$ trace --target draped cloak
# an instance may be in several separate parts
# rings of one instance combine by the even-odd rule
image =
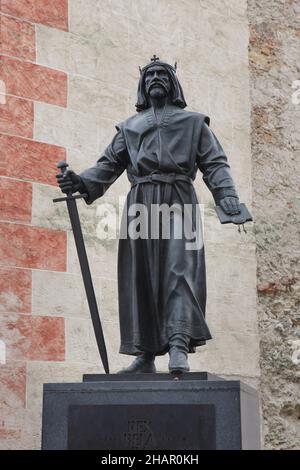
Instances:
[[[128,194],[124,211],[128,211],[132,204],[143,204],[150,209],[151,204],[188,204],[194,207],[199,203],[192,183],[199,168],[202,173],[204,181],[212,193],[216,203],[225,196],[235,196],[236,194],[227,158],[218,140],[209,127],[209,118],[202,114],[184,110],[174,105],[166,105],[162,117],[158,120],[152,107],[142,111],[116,126],[117,132],[111,143],[94,166],[80,173],[88,197],[85,201],[89,204],[103,195],[112,183],[126,170],[128,178],[132,185]],[[119,352],[124,354],[137,355],[146,350],[160,356],[168,351],[168,338],[175,333],[184,333],[190,337],[189,352],[195,352],[195,347],[202,345],[212,337],[205,319],[206,293],[205,255],[203,243],[198,249],[186,250],[186,238],[177,239],[171,229],[170,239],[156,238],[120,238],[118,253],[118,276],[119,314],[121,341]],[[171,182],[157,181],[154,176],[153,181],[145,181],[145,177],[158,175],[184,175],[190,178],[190,182],[174,178]],[[131,218],[123,213],[122,225],[129,224]],[[176,222],[171,213],[171,225]]]

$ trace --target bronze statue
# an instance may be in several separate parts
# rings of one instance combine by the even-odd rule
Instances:
[[[126,211],[134,204],[142,204],[150,210],[150,206],[163,204],[196,207],[198,202],[193,184],[198,168],[203,174],[203,179],[213,195],[216,204],[230,217],[234,217],[242,211],[225,153],[213,132],[209,129],[209,117],[199,113],[186,111],[186,104],[181,86],[176,75],[176,68],[160,60],[155,55],[148,64],[141,69],[136,107],[137,113],[116,126],[117,133],[96,164],[78,175],[71,171],[57,175],[61,191],[87,193],[86,202],[90,204],[105,193],[108,188],[126,169],[131,188],[127,197]],[[155,372],[155,357],[169,352],[169,372],[174,373],[189,372],[188,355],[212,337],[205,320],[206,292],[206,278],[204,248],[203,244],[196,249],[186,250],[186,237],[174,237],[174,229],[169,238],[160,237],[122,237],[119,241],[118,265],[119,314],[121,337],[120,353],[138,357],[122,373]],[[171,229],[176,227],[176,217],[171,212],[170,219]],[[126,228],[132,219],[126,212]]]

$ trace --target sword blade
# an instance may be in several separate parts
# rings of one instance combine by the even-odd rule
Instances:
[[[95,334],[97,345],[104,369],[107,374],[109,373],[109,366],[105,342],[101,323],[91,275],[81,227],[79,215],[75,198],[66,198],[67,206],[73,232],[80,265],[82,275],[90,312]]]

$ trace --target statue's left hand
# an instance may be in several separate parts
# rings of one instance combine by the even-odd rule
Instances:
[[[239,204],[239,199],[238,197],[228,196],[220,200],[219,204],[224,211],[227,215],[235,215],[240,213]]]

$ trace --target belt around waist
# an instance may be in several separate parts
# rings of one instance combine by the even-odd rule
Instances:
[[[145,176],[137,177],[136,175],[131,183],[131,187],[141,183],[159,183],[161,182],[171,184],[175,184],[177,180],[178,181],[183,181],[190,184],[193,184],[193,180],[189,177],[187,175],[177,174],[168,174],[156,173]]]

